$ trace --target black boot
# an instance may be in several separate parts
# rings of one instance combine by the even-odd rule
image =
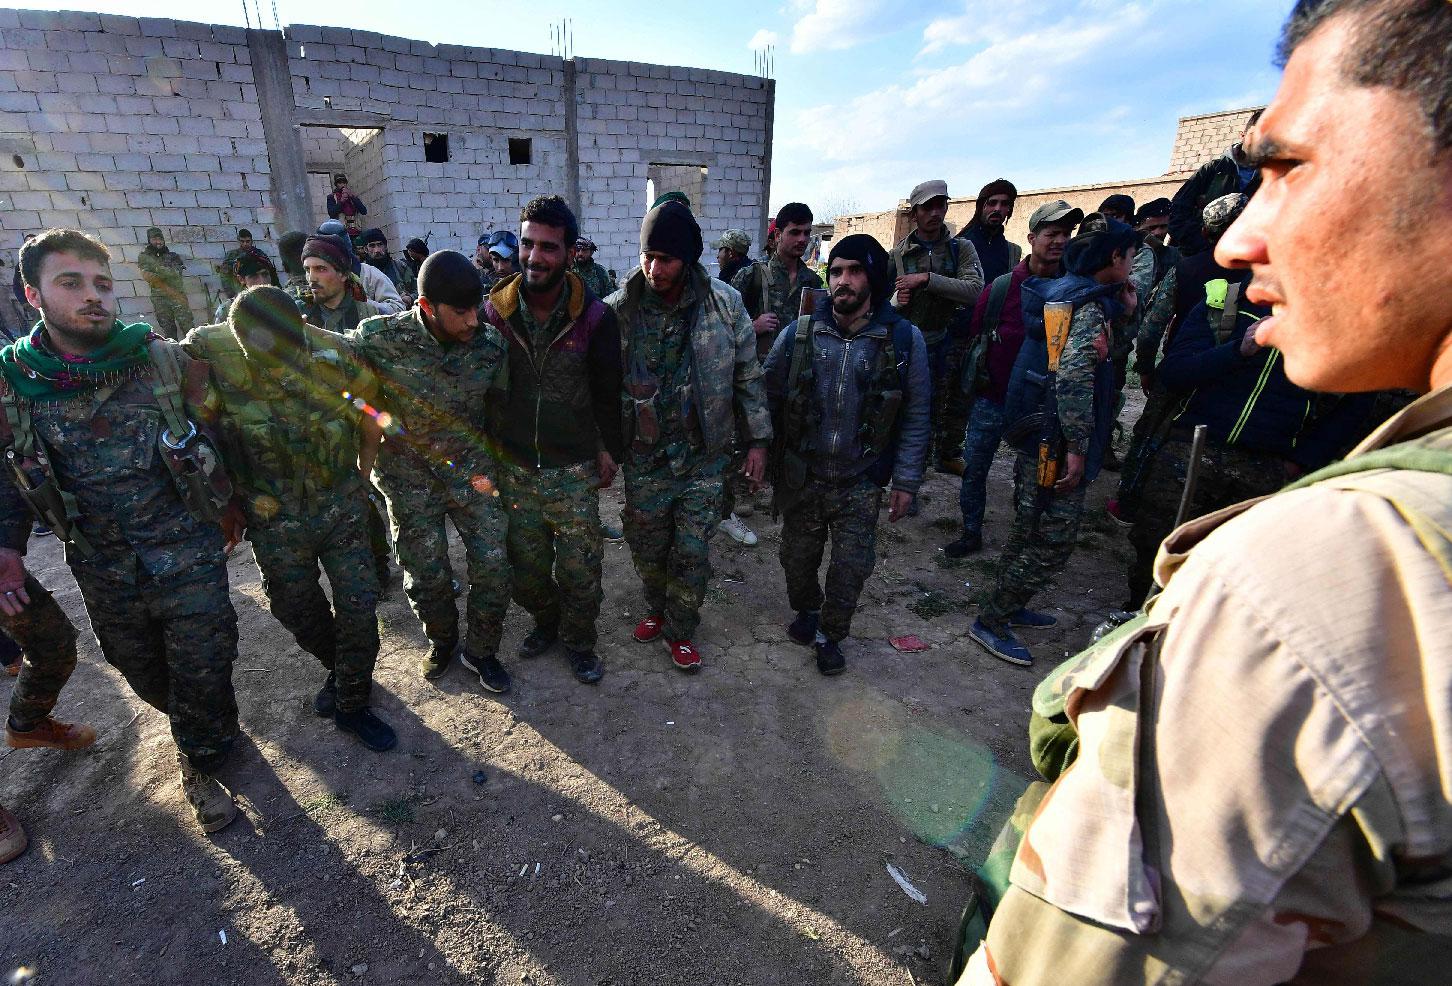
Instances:
[[[557,625],[546,626],[536,625],[524,639],[519,649],[519,657],[526,659],[535,658],[547,652],[555,643],[558,636]]]
[[[464,666],[478,675],[482,687],[488,691],[498,694],[508,693],[512,684],[511,678],[507,671],[494,655],[482,656],[471,655],[466,649],[460,656],[460,661]]]
[[[324,684],[315,697],[313,705],[316,713],[322,717],[333,717],[336,710],[336,699],[337,695],[335,677],[333,672],[329,672]]]
[[[943,550],[946,556],[952,559],[961,559],[982,550],[983,545],[981,533],[969,533],[965,531],[958,539],[944,546]]]
[[[603,678],[603,666],[598,656],[592,651],[579,651],[568,648],[567,652],[573,675],[580,682],[584,684],[596,684]]]
[[[367,706],[357,710],[346,712],[339,709],[335,714],[335,724],[340,730],[353,734],[363,745],[377,752],[384,752],[396,746],[397,738],[395,731]]]
[[[828,640],[815,644],[816,661],[819,672],[825,676],[836,676],[845,670],[846,663],[838,642]]]
[[[811,646],[815,640],[820,618],[818,611],[799,611],[793,621],[787,628],[787,633],[790,639],[801,646]]]

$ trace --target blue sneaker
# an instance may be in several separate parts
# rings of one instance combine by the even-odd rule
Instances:
[[[1031,653],[1008,628],[998,633],[978,619],[969,630],[969,636],[992,655],[1009,663],[1020,666],[1032,666],[1033,660]]]
[[[1051,615],[1022,608],[1009,616],[1008,623],[1010,627],[1037,628],[1048,628],[1058,625],[1058,619]]]

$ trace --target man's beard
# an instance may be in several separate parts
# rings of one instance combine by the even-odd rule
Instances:
[[[1006,220],[1005,214],[997,212],[988,212],[985,217],[985,223],[990,226],[1001,227],[1005,224]]]
[[[838,316],[850,316],[858,314],[866,304],[867,295],[850,289],[838,289],[832,296],[831,302],[834,313]]]
[[[344,295],[343,285],[340,285],[334,294],[324,295],[323,289],[320,285],[309,282],[309,289],[318,303],[331,306],[335,302],[341,302]]]
[[[536,272],[526,268],[526,275],[522,282],[525,291],[529,293],[548,293],[558,286],[563,280],[566,274],[566,270],[562,267],[555,270],[552,275],[542,282],[532,282],[529,277]]]
[[[62,334],[74,341],[97,345],[102,343],[109,337],[115,322],[115,313],[98,306],[94,309],[85,309],[63,315],[56,311],[47,309],[42,297],[42,314],[46,327]],[[81,314],[85,311],[103,312],[105,316],[103,321],[96,323]]]

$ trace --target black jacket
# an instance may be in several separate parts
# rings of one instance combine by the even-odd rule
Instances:
[[[1234,156],[1239,152],[1237,145],[1221,156],[1203,165],[1179,189],[1172,200],[1169,227],[1172,244],[1186,257],[1208,250],[1209,246],[1203,234],[1203,210],[1206,205],[1224,195],[1240,190],[1252,196],[1260,183],[1258,174],[1247,184],[1243,184]]]

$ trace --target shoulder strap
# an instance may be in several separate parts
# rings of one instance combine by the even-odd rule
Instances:
[[[901,387],[905,393],[908,386],[908,379],[912,350],[912,324],[904,319],[895,322],[892,333],[892,342],[896,366]]]
[[[999,341],[998,331],[1002,312],[1012,281],[1012,271],[999,276],[992,283],[986,309],[982,330],[994,342]]]
[[[1238,281],[1228,285],[1225,298],[1225,304],[1221,314],[1219,325],[1216,334],[1217,342],[1221,344],[1227,341],[1233,336],[1239,315],[1238,304],[1241,285]]]
[[[957,277],[959,250],[959,237],[950,237],[948,241],[948,246],[950,257],[950,269],[945,276],[953,278]]]
[[[795,324],[795,330],[791,339],[792,350],[786,386],[786,391],[789,395],[794,392],[802,372],[810,359],[810,344],[814,319],[810,318],[798,319]]]
[[[765,263],[759,262],[756,265],[756,283],[759,296],[759,302],[760,308],[757,316],[770,312],[769,287]]]
[[[0,403],[3,403],[5,427],[8,433],[0,437],[8,440],[3,444],[13,444],[16,455],[23,459],[32,457],[35,449],[35,438],[32,426],[29,403],[20,401],[13,388],[7,385],[0,385]]]
[[[148,354],[155,370],[152,392],[157,401],[169,432],[178,439],[187,434],[189,427],[183,396],[183,383],[179,352],[172,344],[160,339],[153,339],[147,344]]]

